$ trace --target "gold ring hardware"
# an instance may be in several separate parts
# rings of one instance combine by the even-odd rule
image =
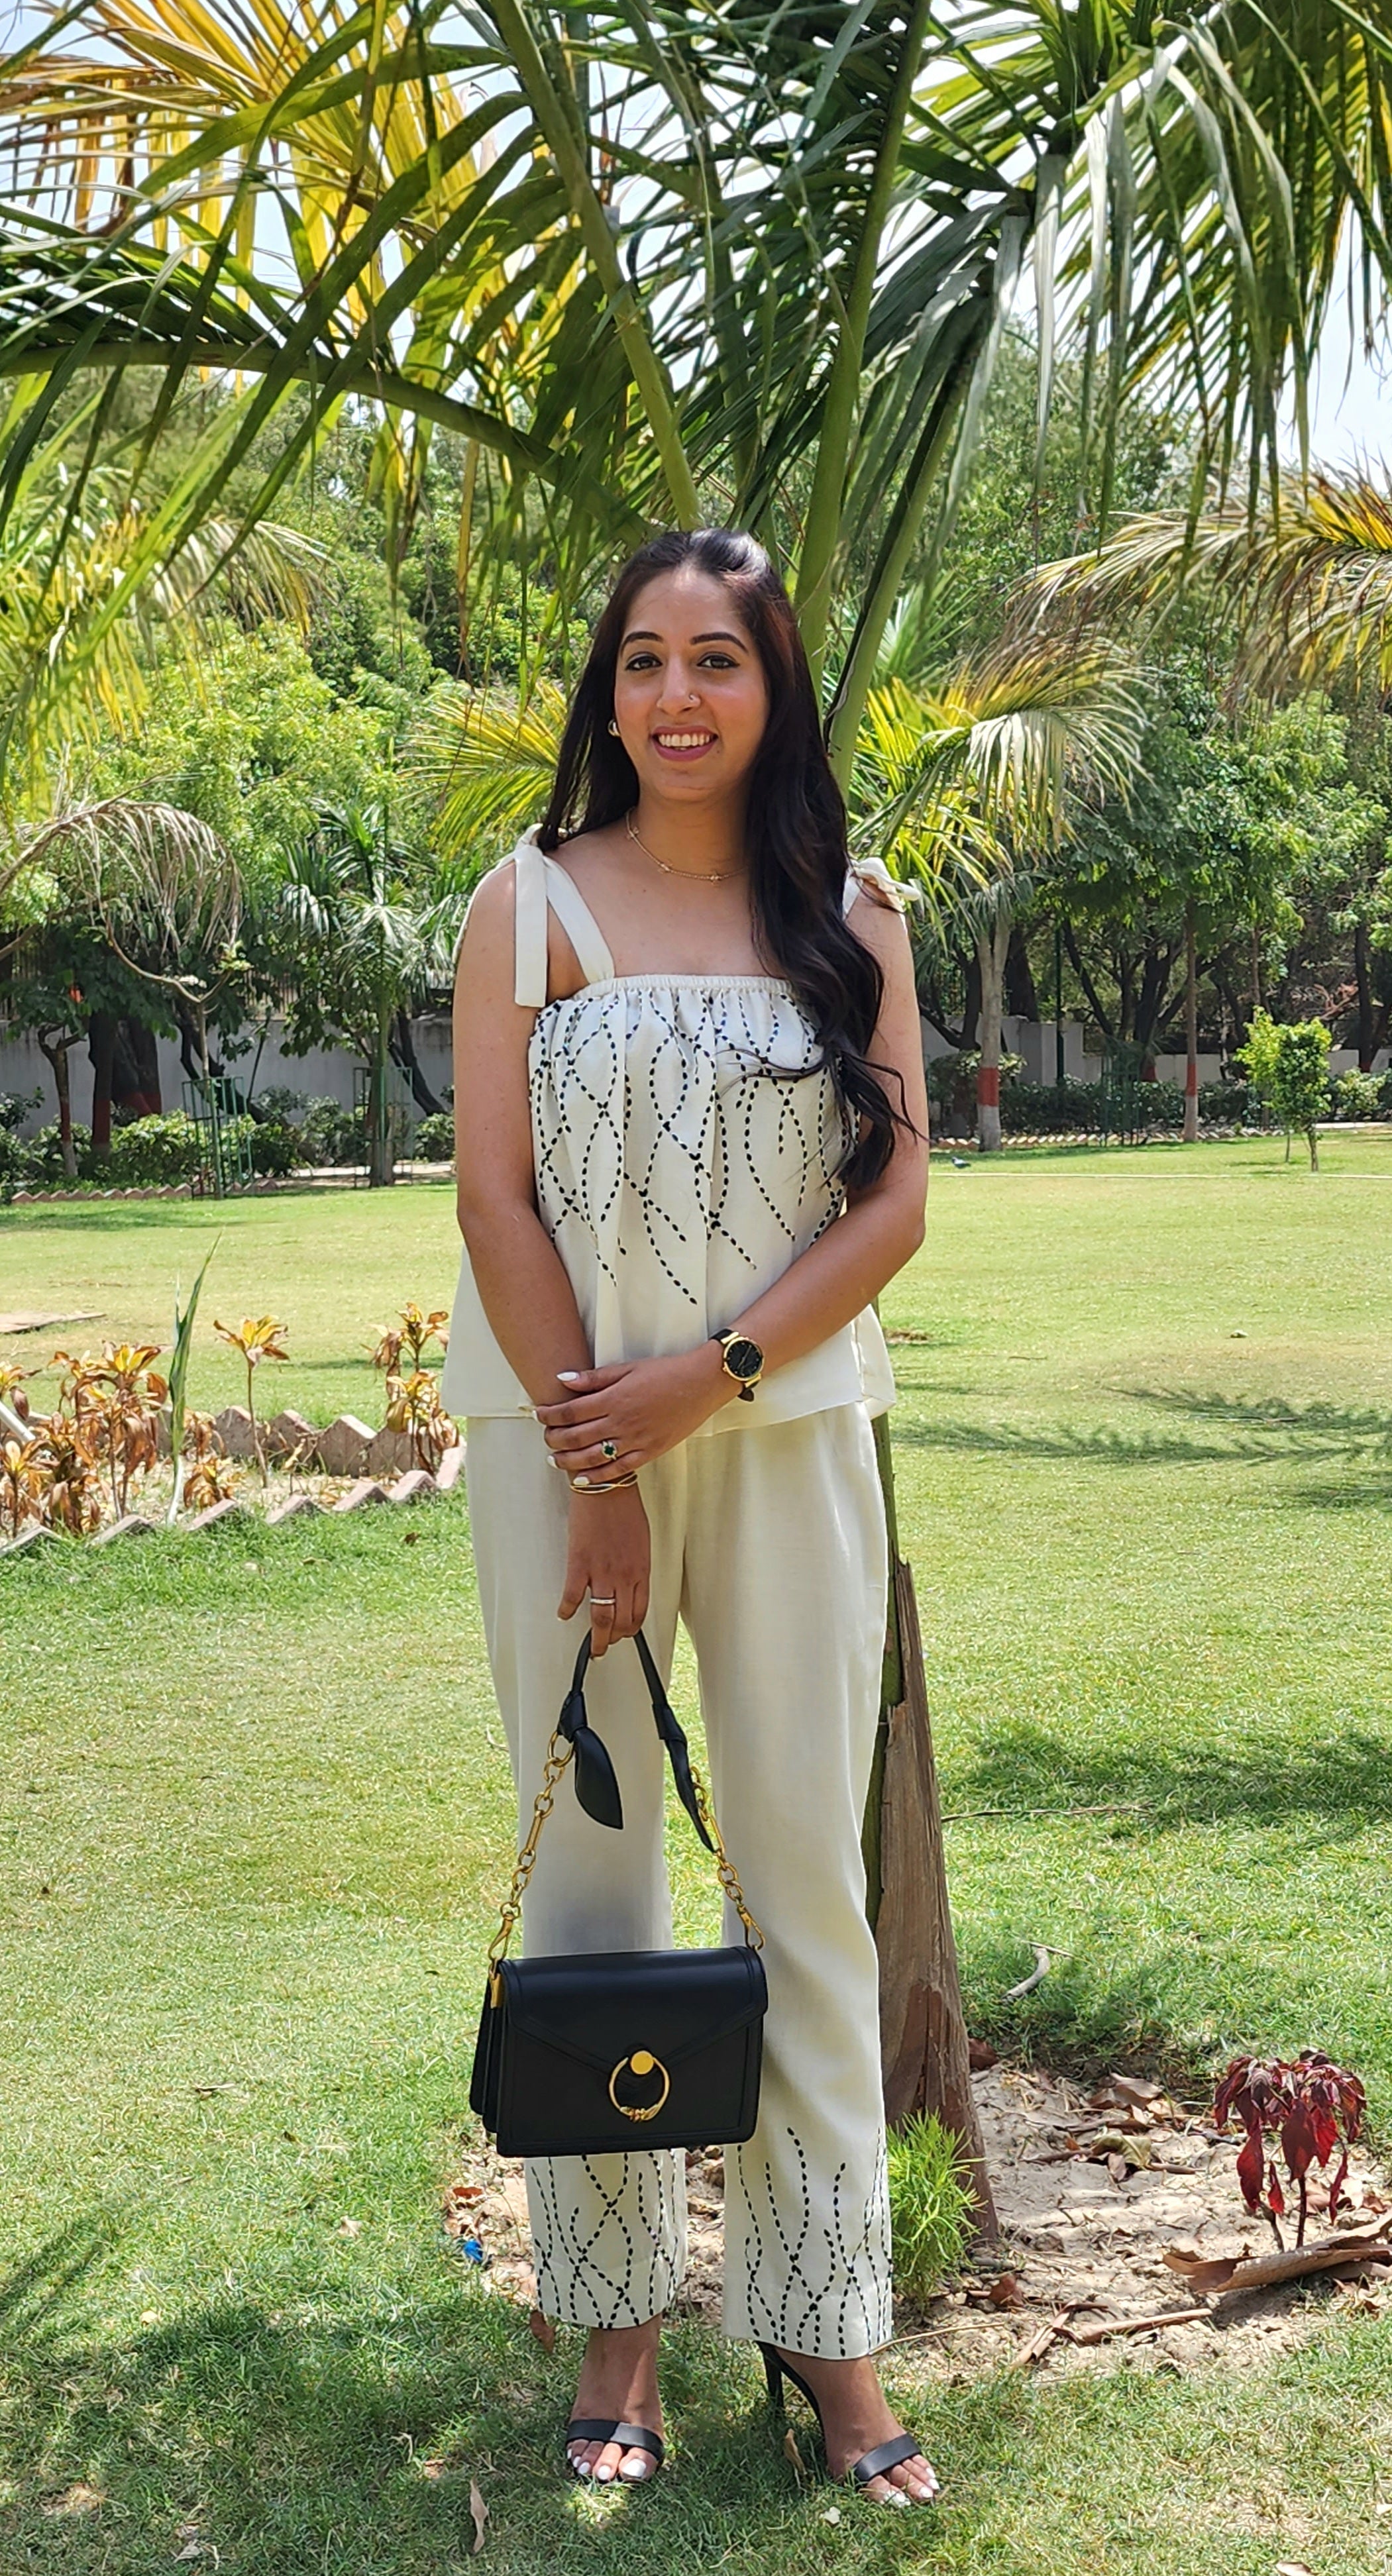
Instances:
[[[663,2108],[670,2092],[670,2078],[665,2067],[650,2051],[640,2048],[616,2064],[609,2079],[609,2096],[615,2109],[634,2122],[642,2123],[653,2119]],[[636,2108],[619,2101],[615,2089],[619,2076],[627,2072],[639,2077],[656,2073],[661,2079],[662,2090],[657,2101],[647,2107]]]

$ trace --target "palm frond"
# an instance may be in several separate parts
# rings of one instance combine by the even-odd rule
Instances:
[[[1262,693],[1298,693],[1346,674],[1373,682],[1382,693],[1392,686],[1392,485],[1363,468],[1339,474],[1322,468],[1305,485],[1290,477],[1254,510],[1219,501],[1194,519],[1179,511],[1141,514],[1126,522],[1100,551],[1045,566],[1021,603],[1044,621],[1062,612],[1115,625],[1139,615],[1162,614],[1184,597],[1198,595],[1220,605],[1236,622],[1238,680]]]
[[[549,798],[566,714],[565,698],[553,682],[537,678],[521,705],[456,683],[442,684],[429,700],[407,749],[407,765],[433,801],[432,843],[441,856],[480,874],[537,816]]]

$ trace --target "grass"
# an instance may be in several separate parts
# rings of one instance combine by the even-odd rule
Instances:
[[[245,2576],[433,2576],[465,2566],[472,2477],[492,2511],[482,2564],[506,2575],[928,2569],[1025,2576],[1265,2576],[1282,2557],[1334,2576],[1392,2568],[1387,2325],[1321,2311],[1311,2344],[1262,2374],[1175,2379],[1130,2362],[1088,2380],[943,2382],[897,2353],[889,2376],[946,2478],[941,2512],[899,2519],[793,2484],[764,2427],[749,2355],[685,2326],[669,2338],[674,2473],[640,2497],[586,2498],[554,2472],[579,2337],[543,2355],[518,2314],[459,2271],[434,2218],[461,2126],[484,1927],[508,1844],[510,1799],[479,1632],[462,1501],[401,1515],[14,1564],[0,1570],[0,1887],[6,1968],[0,2065],[0,2568],[5,2576],[151,2576],[196,2543]],[[1264,1141],[1123,1153],[1041,1151],[934,1173],[926,1250],[884,1301],[903,1396],[896,1418],[901,1535],[916,1565],[972,2027],[1056,2062],[1203,2073],[1237,2047],[1325,2046],[1363,2072],[1382,2134],[1392,2131],[1387,1555],[1392,1526],[1391,1141],[1332,1137],[1314,1179]],[[169,1341],[172,1288],[221,1229],[197,1330],[190,1400],[215,1407],[241,1391],[211,1319],[277,1311],[294,1357],[262,1372],[261,1402],[379,1418],[367,1348],[405,1296],[447,1305],[457,1260],[449,1191],[425,1187],[229,1205],[133,1202],[0,1213],[0,1307],[99,1308],[100,1321],[0,1344],[3,1357],[116,1331]],[[709,1926],[706,1881],[675,1843],[684,1930]],[[1060,1955],[1041,1988],[1006,2006],[1038,1939]]]

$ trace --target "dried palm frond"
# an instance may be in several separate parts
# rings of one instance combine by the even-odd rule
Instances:
[[[1180,511],[1141,514],[1126,522],[1101,550],[1044,567],[1023,598],[1041,619],[1065,610],[1115,623],[1139,613],[1162,611],[1187,594],[1208,595],[1236,617],[1238,676],[1259,691],[1303,690],[1347,671],[1371,679],[1382,692],[1392,686],[1392,485],[1363,468],[1341,473],[1321,468],[1305,487],[1290,478],[1254,512],[1234,504],[1212,506],[1193,520]]]

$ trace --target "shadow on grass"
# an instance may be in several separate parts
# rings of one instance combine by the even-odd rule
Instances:
[[[1328,1828],[1352,1834],[1392,1818],[1392,1736],[1346,1726],[1323,1742],[1293,1742],[1287,1734],[1245,1732],[1238,1747],[1152,1737],[1113,1745],[1082,1746],[1039,1725],[1019,1721],[978,1739],[967,1769],[954,1775],[952,1805],[1025,1809],[1098,1806],[1108,1801],[1135,1801],[1142,1812],[1112,1817],[1109,1830],[1117,1839],[1144,1838],[1182,1825],[1230,1822],[1261,1826],[1318,1821]],[[991,1828],[1008,1827],[1008,1816]]]
[[[1268,1397],[1227,1396],[1183,1389],[1130,1387],[1115,1391],[1132,1401],[1210,1428],[1208,1439],[1181,1431],[1024,1427],[956,1420],[901,1420],[895,1427],[895,1446],[1121,1467],[1235,1465],[1276,1466],[1344,1460],[1352,1473],[1336,1484],[1300,1488],[1286,1498],[1298,1501],[1392,1501],[1392,1416],[1376,1408],[1334,1405],[1316,1400],[1301,1406]]]
[[[1204,2089],[1208,2052],[1174,2027],[1172,2001],[1145,1967],[1108,1958],[1074,1958],[1057,1953],[1045,1980],[1026,1997],[1007,2001],[1008,1988],[1030,1970],[1034,1956],[1032,1939],[967,1934],[962,1945],[963,1994],[972,2036],[989,2040],[1003,2056],[1091,2080],[1120,2067],[1142,2072],[1178,2087]]]
[[[486,2565],[509,2576],[617,2570],[665,2576],[676,2566],[755,2571],[826,2564],[816,2545],[829,2491],[800,2493],[766,2413],[751,2351],[690,2323],[667,2332],[662,2373],[674,2459],[650,2492],[593,2494],[564,2477],[560,2449],[583,2338],[565,2329],[548,2357],[531,2335],[524,2310],[441,2269],[438,2288],[371,2286],[355,2300],[300,2284],[281,2308],[230,2295],[122,2342],[101,2343],[53,2328],[83,2269],[80,2227],[32,2255],[0,2291],[13,2312],[0,2363],[6,2501],[0,2505],[0,2565],[84,2575],[150,2576],[180,2559],[274,2576],[459,2576],[472,2552],[471,2481],[488,2507]],[[965,2431],[979,2467],[990,2453],[993,2479],[1028,2473],[1019,2392],[1006,2381],[983,2402],[900,2388],[928,2440],[960,2459]],[[836,2563],[866,2576],[904,2563],[881,2516],[848,2517]],[[947,2564],[926,2524],[913,2564]],[[99,2229],[85,2252],[95,2266],[104,2238]],[[958,2519],[950,2564],[967,2537]]]

